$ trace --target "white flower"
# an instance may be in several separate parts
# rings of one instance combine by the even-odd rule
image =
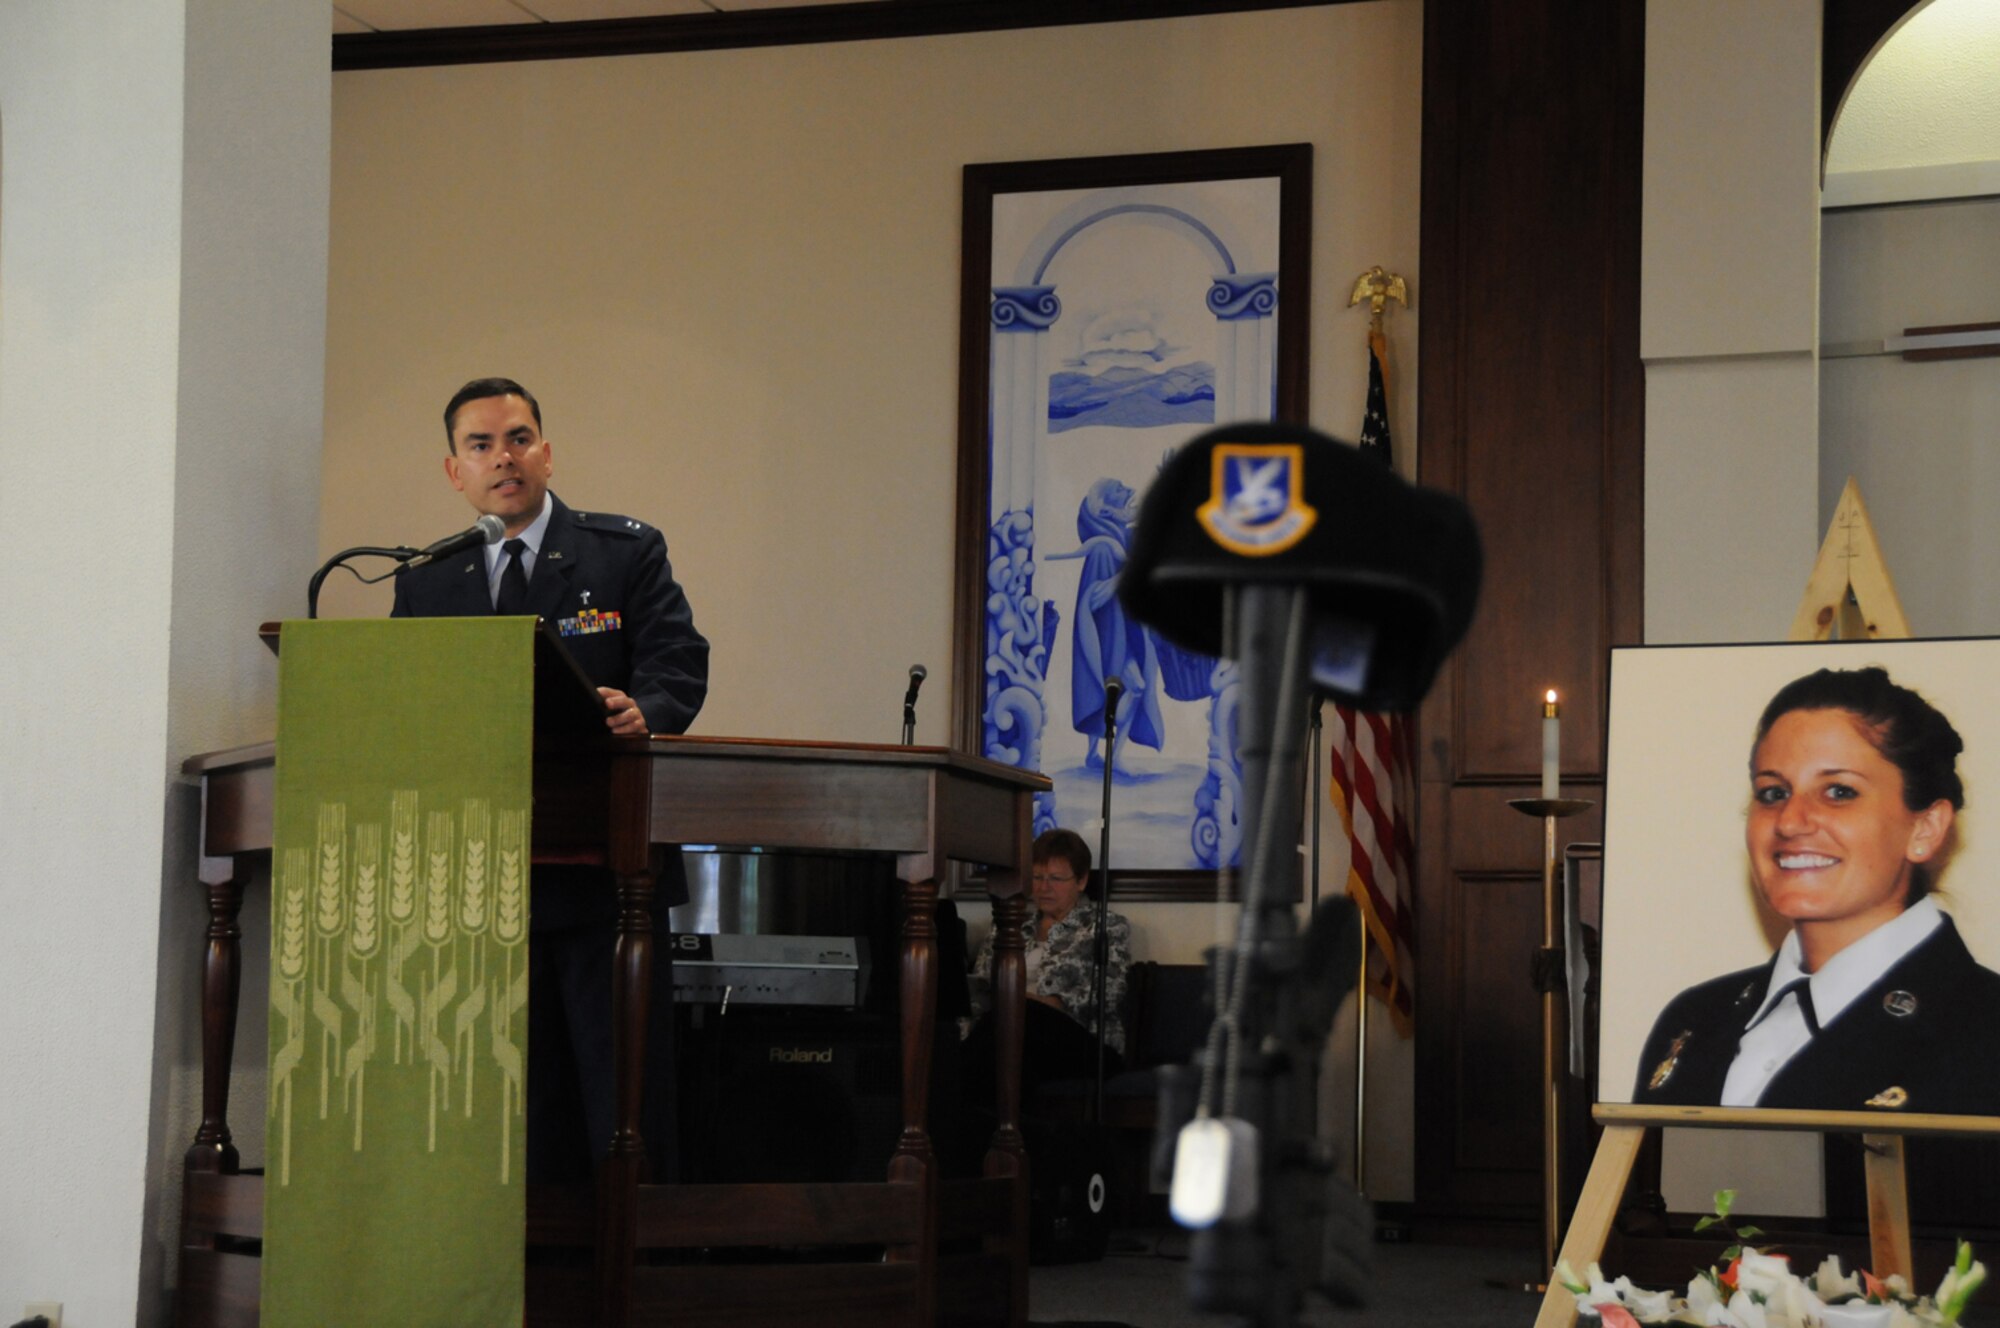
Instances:
[[[1810,1288],[1824,1301],[1831,1302],[1848,1297],[1859,1297],[1864,1294],[1858,1275],[1843,1273],[1837,1256],[1828,1255],[1809,1280]]]
[[[1597,1266],[1593,1263],[1590,1270],[1592,1282],[1587,1291],[1577,1296],[1577,1308],[1580,1313],[1594,1312],[1598,1307],[1607,1304],[1617,1304],[1632,1310],[1641,1317],[1646,1317],[1635,1305],[1635,1299],[1645,1298],[1655,1294],[1641,1291],[1624,1275],[1610,1283],[1605,1283]],[[1671,1298],[1661,1295],[1663,1301]]]
[[[1772,1317],[1793,1328],[1812,1328],[1822,1322],[1827,1306],[1804,1285],[1802,1281],[1794,1277],[1787,1277],[1776,1296],[1772,1298],[1773,1305],[1782,1307],[1780,1313]]]
[[[1622,1301],[1634,1316],[1645,1322],[1664,1322],[1673,1316],[1676,1309],[1674,1296],[1668,1291],[1650,1292],[1634,1287],[1625,1277],[1619,1280]]]
[[[1773,1328],[1767,1317],[1765,1307],[1755,1302],[1747,1290],[1739,1289],[1731,1298],[1727,1305],[1728,1321],[1740,1328]]]
[[[1722,1305],[1715,1286],[1706,1274],[1699,1274],[1690,1281],[1685,1299],[1688,1310],[1699,1316],[1705,1314],[1710,1307]]]
[[[1728,1306],[1731,1320],[1741,1328],[1772,1328],[1772,1323],[1756,1300],[1750,1300],[1750,1292],[1739,1290],[1730,1299]]]
[[[1703,1313],[1702,1323],[1709,1328],[1747,1328],[1744,1324],[1735,1317],[1723,1303],[1718,1301],[1710,1304]]]
[[[1795,1282],[1785,1257],[1764,1254],[1752,1249],[1744,1248],[1737,1269],[1737,1284],[1740,1292],[1752,1292],[1762,1296],[1768,1301],[1780,1295],[1784,1286]]]
[[[1911,1307],[1899,1302],[1893,1302],[1887,1307],[1891,1309],[1890,1328],[1936,1328],[1942,1321],[1934,1306],[1926,1299]]]

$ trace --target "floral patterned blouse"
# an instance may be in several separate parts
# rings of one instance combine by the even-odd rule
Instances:
[[[1023,927],[1024,943],[1029,948],[1030,992],[1058,999],[1065,1013],[1094,1035],[1097,1029],[1092,1014],[1094,975],[1094,923],[1100,909],[1088,895],[1080,897],[1069,915],[1051,925],[1045,942],[1038,944],[1034,936],[1039,915],[1031,912]],[[1125,999],[1130,953],[1130,922],[1115,912],[1109,912],[1105,1004],[1110,1013],[1104,1040],[1122,1054],[1126,1040],[1120,1014]],[[994,956],[994,937],[990,931],[982,942],[973,963],[970,984],[974,1013],[981,1014],[991,1008],[991,975]]]

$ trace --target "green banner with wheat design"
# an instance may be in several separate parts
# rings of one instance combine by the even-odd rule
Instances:
[[[261,1321],[266,1328],[337,1324],[518,1326],[523,1316],[524,1094],[527,1045],[527,908],[532,748],[533,620],[528,617],[285,623],[282,636],[273,870],[267,1163]]]

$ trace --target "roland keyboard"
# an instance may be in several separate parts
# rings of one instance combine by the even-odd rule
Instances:
[[[865,1000],[868,974],[866,941],[852,937],[671,933],[665,939],[672,956],[675,1002],[726,1007],[732,1004],[805,1007],[857,1007]]]

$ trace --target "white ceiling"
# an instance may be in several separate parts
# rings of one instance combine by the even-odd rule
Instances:
[[[843,0],[338,0],[331,8],[333,34],[457,27],[490,26],[730,12],[839,3]]]

